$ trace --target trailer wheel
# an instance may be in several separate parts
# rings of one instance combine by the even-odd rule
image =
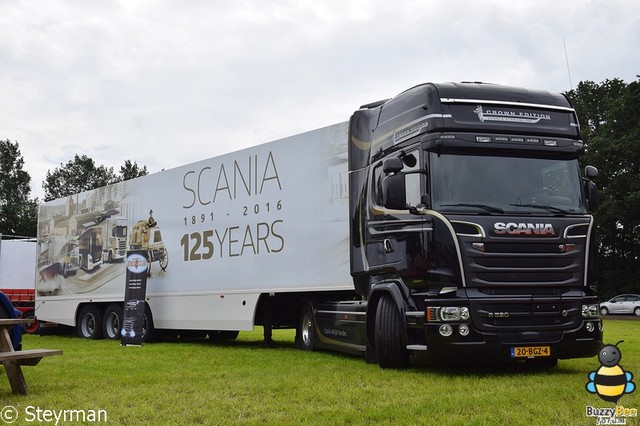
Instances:
[[[40,325],[39,321],[35,318],[35,314],[33,310],[28,310],[22,314],[22,318],[29,319],[33,319],[33,323],[25,325],[24,328],[25,332],[29,333],[30,334],[37,334],[39,333]]]
[[[406,347],[406,330],[403,330],[400,314],[396,305],[391,296],[385,294],[380,299],[376,310],[375,337],[375,349],[379,364],[383,368],[407,368],[410,366],[409,353]]]
[[[103,330],[102,327],[102,315],[96,306],[90,304],[84,306],[81,310],[78,318],[77,327],[78,336],[89,339],[101,339]]]
[[[168,256],[168,252],[165,247],[164,249],[163,247],[163,253],[159,261],[160,266],[163,271],[166,270],[169,261]]]
[[[123,317],[123,309],[121,305],[114,303],[107,307],[104,315],[103,322],[103,333],[105,338],[111,340],[118,340],[121,336],[120,332],[121,332]]]
[[[299,350],[311,351],[315,350],[315,343],[316,339],[315,330],[315,326],[313,314],[313,308],[311,302],[306,302],[303,306],[300,315],[297,336]]]
[[[152,317],[151,312],[148,305],[146,305],[144,314],[143,319],[143,330],[141,338],[143,342],[149,342],[153,341],[156,337],[160,337],[158,333],[157,334],[154,326]]]

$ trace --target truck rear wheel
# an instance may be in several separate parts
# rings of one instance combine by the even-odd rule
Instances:
[[[306,302],[303,306],[300,314],[297,335],[297,342],[299,349],[307,351],[313,351],[315,348],[315,342],[316,338],[315,331],[315,324],[313,316],[313,308],[311,302]]]
[[[116,340],[121,338],[121,333],[123,317],[123,309],[121,305],[113,303],[107,307],[103,320],[103,333],[105,338],[111,340]]]
[[[379,365],[383,368],[406,368],[410,367],[409,353],[406,347],[406,330],[403,329],[400,314],[396,305],[391,296],[385,294],[380,299],[376,310],[375,327],[375,349]]]
[[[102,315],[96,306],[89,304],[82,308],[78,317],[77,328],[78,336],[89,339],[100,339],[103,335],[102,323],[103,317]]]

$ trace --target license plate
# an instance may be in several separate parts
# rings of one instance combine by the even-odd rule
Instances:
[[[549,346],[533,346],[529,347],[511,347],[511,358],[528,358],[543,357],[547,357],[551,356],[551,350]]]

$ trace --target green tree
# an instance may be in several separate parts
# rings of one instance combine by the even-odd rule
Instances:
[[[96,166],[94,160],[84,155],[80,156],[76,154],[73,160],[68,161],[66,164],[61,164],[59,168],[47,171],[43,187],[45,194],[44,200],[47,201],[107,185],[116,181],[117,179],[112,167],[100,166]]]
[[[148,173],[146,166],[143,166],[141,169],[137,164],[137,162],[131,162],[131,160],[126,160],[123,166],[120,167],[120,175],[117,181],[124,181],[128,180],[147,175]]]
[[[584,163],[596,166],[600,172],[598,179],[600,207],[595,216],[597,229],[600,281],[601,293],[607,296],[618,292],[640,291],[640,284],[637,278],[640,272],[640,75],[638,80],[628,84],[619,79],[607,80],[599,84],[589,81],[580,82],[576,89],[567,93],[576,108],[581,125],[582,135],[586,148]]]
[[[146,166],[140,167],[137,163],[127,159],[120,168],[120,175],[115,175],[113,167],[107,167],[103,165],[97,166],[93,160],[85,155],[80,156],[76,154],[73,160],[71,160],[52,171],[47,171],[43,187],[45,194],[44,201],[48,201],[58,198],[101,187],[107,185],[143,176],[148,174]]]
[[[20,152],[18,143],[11,143],[8,139],[0,142],[0,233],[4,235],[35,236],[37,227],[37,207],[38,199],[29,199],[31,176],[23,170],[24,160]]]

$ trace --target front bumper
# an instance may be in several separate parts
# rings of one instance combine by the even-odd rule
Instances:
[[[407,346],[414,360],[465,362],[490,362],[516,360],[512,355],[512,348],[519,347],[550,347],[550,355],[543,358],[557,359],[582,358],[596,356],[602,345],[602,322],[600,318],[584,319],[577,328],[572,330],[487,332],[478,330],[471,322],[445,323],[451,326],[451,335],[443,336],[440,329],[444,323],[430,323],[415,321],[415,316],[408,319],[410,339],[414,343]],[[465,323],[470,331],[467,335],[461,335],[459,327]]]

